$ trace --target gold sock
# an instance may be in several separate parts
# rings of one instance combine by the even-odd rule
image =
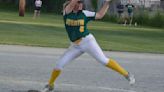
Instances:
[[[53,70],[49,81],[49,85],[53,87],[54,85],[54,83],[58,76],[60,75],[61,71],[62,70]]]
[[[123,68],[114,60],[110,59],[107,65],[105,65],[109,68],[110,68],[115,71],[126,77],[128,76],[128,72]]]

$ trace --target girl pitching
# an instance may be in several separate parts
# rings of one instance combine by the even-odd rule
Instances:
[[[102,50],[99,46],[94,37],[89,31],[87,28],[87,23],[92,20],[99,19],[103,18],[109,7],[109,4],[110,0],[105,0],[104,3],[104,4],[101,9],[97,12],[93,12],[85,10],[83,10],[83,1],[79,0],[67,0],[65,4],[64,5],[63,14],[65,26],[65,28],[68,34],[71,44],[69,48],[64,54],[64,55],[60,57],[56,66],[52,72],[51,76],[48,83],[45,87],[41,92],[48,92],[52,91],[54,87],[54,83],[57,78],[61,73],[61,72],[63,69],[64,65],[65,65],[68,63],[81,55],[86,52],[87,53],[93,57],[105,66],[117,72],[122,75],[128,80],[130,84],[134,84],[135,82],[134,76],[131,75],[114,60],[105,56]]]

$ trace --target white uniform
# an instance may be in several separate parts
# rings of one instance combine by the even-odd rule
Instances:
[[[40,0],[36,0],[35,3],[36,8],[37,7],[41,7],[42,5],[42,1]]]
[[[87,35],[88,36],[82,38],[81,42],[78,44],[74,44],[76,43],[71,42],[71,46],[69,48],[64,54],[64,55],[60,57],[55,68],[56,69],[60,69],[61,71],[64,67],[64,65],[68,63],[81,55],[85,52],[92,56],[94,58],[98,61],[104,65],[105,65],[109,62],[109,58],[106,57],[103,52],[101,48],[100,47],[92,34],[91,34]],[[84,10],[83,12],[87,17],[91,17],[95,16],[95,12],[92,12]]]

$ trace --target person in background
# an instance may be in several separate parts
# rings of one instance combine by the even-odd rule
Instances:
[[[119,19],[119,23],[122,23],[123,21],[123,16],[124,10],[124,6],[123,3],[122,5],[120,1],[117,6],[117,10]]]
[[[134,5],[130,3],[126,4],[128,5],[124,5],[126,6],[128,15],[126,19],[125,17],[125,19],[124,25],[125,27],[129,19],[129,24],[131,27],[133,19],[133,15]]]
[[[40,16],[40,12],[42,4],[42,1],[40,0],[36,0],[35,3],[35,7],[33,19],[35,19],[35,18]]]

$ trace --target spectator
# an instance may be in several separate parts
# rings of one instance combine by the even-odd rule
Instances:
[[[125,5],[127,9],[128,17],[126,18],[125,19],[124,25],[126,26],[128,19],[129,21],[129,25],[131,26],[133,19],[133,13],[134,5],[130,3],[126,4],[128,5]]]
[[[119,18],[119,24],[121,22],[123,18],[124,7],[123,3],[122,5],[120,1],[117,6],[117,10]]]
[[[36,0],[35,3],[35,7],[34,14],[33,18],[35,19],[35,18],[40,16],[40,9],[41,11],[42,1],[40,0]]]

